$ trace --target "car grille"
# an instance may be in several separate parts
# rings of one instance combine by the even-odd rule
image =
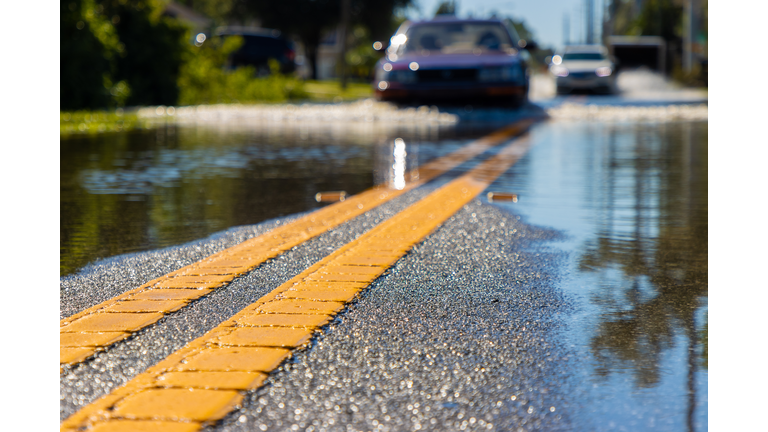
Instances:
[[[433,69],[431,70],[418,70],[417,73],[418,81],[424,83],[451,82],[473,82],[477,80],[477,69]]]
[[[575,79],[582,79],[591,78],[596,76],[595,72],[589,71],[585,72],[573,72],[569,73],[570,76]]]

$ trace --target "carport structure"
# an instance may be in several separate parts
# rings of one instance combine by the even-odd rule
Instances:
[[[617,59],[620,68],[635,68],[644,66],[664,74],[666,73],[666,43],[662,37],[658,36],[608,36],[608,48],[612,55]]]

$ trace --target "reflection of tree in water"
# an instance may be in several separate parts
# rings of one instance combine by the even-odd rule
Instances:
[[[696,361],[697,342],[706,340],[706,336],[696,332],[695,312],[701,298],[707,296],[707,124],[673,124],[651,129],[637,128],[630,149],[623,132],[612,130],[605,146],[600,148],[602,164],[596,168],[598,186],[592,185],[599,195],[594,198],[600,215],[598,236],[587,243],[580,265],[582,271],[601,272],[601,277],[608,279],[617,270],[623,275],[618,283],[603,283],[594,300],[603,310],[603,318],[590,345],[598,365],[597,374],[607,376],[612,370],[629,369],[633,371],[637,387],[651,387],[660,381],[659,360],[664,351],[674,346],[674,335],[681,329],[688,337],[689,430],[692,423],[694,400],[693,375],[698,364],[706,366],[706,358]],[[698,324],[706,332],[705,323]]]
[[[370,187],[372,162],[363,139],[354,137],[334,142],[326,135],[318,134],[307,140],[302,139],[298,129],[287,130],[264,128],[251,132],[226,130],[166,127],[150,130],[70,138],[61,142],[60,173],[60,275],[68,275],[95,259],[169,246],[195,240],[231,227],[252,224],[322,206],[313,199],[316,191],[345,190],[352,194]]]

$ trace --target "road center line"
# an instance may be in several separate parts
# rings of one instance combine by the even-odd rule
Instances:
[[[512,142],[495,155],[466,174],[437,189],[421,200],[342,247],[211,330],[107,395],[86,406],[65,420],[61,426],[61,431],[73,431],[83,427],[93,427],[92,431],[131,430],[148,427],[155,431],[193,431],[222,418],[239,404],[247,391],[260,387],[267,374],[279,366],[296,349],[308,343],[316,329],[324,325],[392,265],[445,221],[473,199],[525,154],[530,144],[528,137]]]
[[[233,279],[250,271],[267,261],[294,247],[419,186],[514,136],[526,131],[535,120],[525,119],[472,142],[456,151],[432,161],[409,173],[409,181],[403,189],[397,190],[381,185],[306,215],[291,223],[284,225],[141,285],[120,295],[60,320],[60,366],[78,364],[97,352],[156,322],[165,315],[175,312],[192,302],[230,283]]]

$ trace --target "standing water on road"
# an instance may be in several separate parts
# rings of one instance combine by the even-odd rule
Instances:
[[[572,372],[581,394],[574,394],[574,411],[584,430],[707,430],[708,287],[707,122],[577,122],[561,120],[537,127],[531,134],[535,147],[493,187],[519,195],[519,203],[496,203],[535,225],[554,228],[567,234],[567,241],[552,244],[563,248],[570,257],[570,267],[560,287],[575,300],[576,312],[566,320],[568,343],[579,352],[586,367]]]
[[[452,116],[424,107],[417,109],[386,110],[375,104],[365,110],[366,102],[345,107],[312,105],[308,107],[277,106],[254,119],[254,108],[216,110],[211,108],[197,112],[195,122],[163,125],[151,130],[62,138],[60,162],[60,275],[65,276],[98,259],[176,245],[202,238],[235,226],[254,224],[270,219],[312,210],[327,204],[314,201],[317,192],[344,191],[349,195],[356,194],[386,179],[393,160],[393,139],[399,136],[407,145],[406,165],[409,170],[417,164],[454,150],[468,139],[486,134],[492,126],[456,128]],[[344,113],[364,114],[371,118],[343,118]],[[296,118],[297,113],[313,119]],[[238,114],[240,118],[223,119]],[[265,115],[283,117],[274,119]]]
[[[61,140],[61,275],[71,273],[94,259],[169,246],[197,239],[233,226],[256,223],[268,219],[309,210],[320,205],[314,201],[315,192],[327,190],[344,190],[354,194],[371,186],[371,147],[362,140],[349,139],[335,140],[328,136],[257,135],[244,132],[224,133],[214,130],[170,126],[161,129]]]

